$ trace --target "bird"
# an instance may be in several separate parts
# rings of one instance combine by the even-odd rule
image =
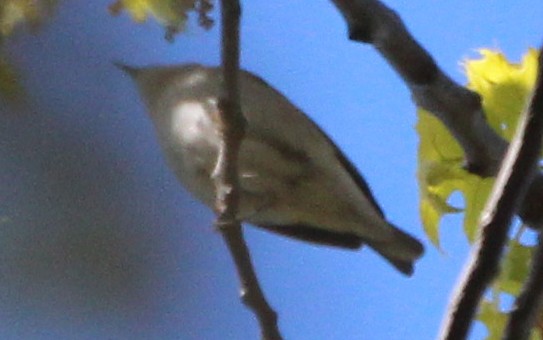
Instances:
[[[367,183],[354,166],[318,125],[281,93],[257,75],[240,69],[239,78],[241,111],[246,121],[246,132],[240,147],[237,166],[240,191],[240,200],[237,218],[243,222],[274,233],[315,244],[355,250],[367,245],[403,274],[411,276],[414,270],[414,262],[424,254],[424,247],[418,240],[389,222]],[[215,188],[212,176],[217,160],[221,141],[217,123],[220,112],[218,104],[222,83],[221,67],[209,67],[194,63],[179,65],[161,65],[138,67],[114,63],[134,81],[151,120],[167,163],[183,186],[196,198],[212,209],[215,205]]]

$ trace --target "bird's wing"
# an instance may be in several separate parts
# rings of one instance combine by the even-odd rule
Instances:
[[[294,225],[267,225],[257,224],[256,226],[268,231],[289,237],[304,241],[323,245],[339,247],[349,249],[357,249],[361,247],[363,243],[363,238],[352,233],[343,233],[317,228],[311,226],[298,224]]]
[[[255,134],[273,141],[275,145],[284,146],[282,150],[290,150],[287,154],[302,161],[306,158],[312,158],[308,151],[315,150],[315,158],[319,157],[318,153],[322,153],[324,149],[329,149],[342,168],[348,175],[379,215],[384,218],[384,213],[375,198],[368,184],[355,167],[325,132],[304,113],[290,102],[287,98],[261,78],[251,73],[245,72],[254,84],[241,84],[245,87],[242,93],[247,96],[243,101],[249,101],[262,96],[265,90],[269,96],[271,89],[275,96],[274,101],[267,107],[256,106],[262,103],[256,99],[252,114],[247,116],[248,121],[257,114],[262,115],[252,120],[249,125]],[[288,123],[288,130],[283,127]],[[283,106],[284,110],[276,109]]]

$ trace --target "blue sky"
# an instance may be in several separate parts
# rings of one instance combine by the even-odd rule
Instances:
[[[54,20],[35,35],[19,35],[6,50],[23,75],[32,102],[24,114],[2,114],[0,153],[3,213],[8,219],[0,229],[0,302],[0,339],[256,339],[259,331],[255,320],[239,301],[236,274],[220,237],[212,228],[213,215],[184,191],[164,164],[151,125],[130,81],[110,65],[113,59],[136,65],[194,62],[217,66],[219,59],[218,27],[207,33],[192,24],[172,45],[165,42],[158,24],[136,25],[125,16],[114,18],[107,14],[108,1],[70,1],[61,5]],[[415,108],[406,87],[372,47],[347,41],[344,21],[329,1],[255,1],[243,3],[242,65],[270,82],[313,118],[332,137],[364,175],[390,220],[423,240],[427,249],[412,278],[404,278],[368,249],[356,252],[316,247],[246,227],[246,236],[260,280],[271,305],[280,313],[280,327],[287,339],[432,339],[436,335],[450,294],[469,250],[458,217],[446,218],[442,234],[444,253],[438,252],[426,239],[419,219],[416,174],[417,137]],[[511,60],[519,60],[528,47],[537,46],[543,39],[543,7],[537,1],[387,1],[402,17],[410,30],[454,80],[465,83],[460,64],[465,57],[476,57],[478,47],[501,48]],[[478,327],[472,339],[480,339],[485,331]]]

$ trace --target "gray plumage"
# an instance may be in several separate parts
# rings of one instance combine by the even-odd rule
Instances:
[[[355,249],[366,243],[404,274],[411,275],[413,271],[413,262],[423,254],[423,246],[419,241],[387,222],[368,185],[355,168],[324,132],[286,98],[260,78],[244,70],[240,74],[240,87],[242,111],[247,121],[246,135],[241,145],[238,167],[241,190],[239,219],[270,231],[311,242],[346,248]],[[134,79],[143,98],[155,127],[159,141],[169,165],[186,188],[197,198],[210,207],[214,207],[214,186],[210,176],[215,166],[220,140],[216,129],[217,105],[221,75],[220,69],[193,64],[165,67],[135,68],[117,64]]]

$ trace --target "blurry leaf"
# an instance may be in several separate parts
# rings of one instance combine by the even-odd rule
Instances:
[[[122,10],[126,10],[136,22],[145,22],[150,15],[166,28],[168,37],[169,34],[172,39],[173,35],[184,30],[189,11],[197,11],[200,17],[200,23],[204,28],[209,28],[213,21],[207,16],[213,7],[211,0],[118,0],[109,6],[109,10],[112,15],[118,15]]]
[[[0,95],[6,99],[11,102],[16,102],[24,96],[24,91],[18,79],[16,72],[8,62],[0,58]]]
[[[486,327],[488,331],[488,336],[487,334],[486,340],[500,340],[502,336],[507,320],[507,314],[502,312],[498,310],[496,305],[488,300],[484,300],[481,304],[477,319],[483,323]]]
[[[503,318],[508,318],[508,311],[500,310],[499,305],[498,297],[504,294],[513,297],[518,296],[529,272],[529,268],[534,249],[534,246],[526,246],[516,241],[520,238],[520,234],[514,239],[509,241],[508,248],[504,260],[502,260],[502,266],[501,271],[492,288],[492,296],[497,300],[491,302],[487,300],[483,304],[477,317],[478,320],[484,323],[488,330],[489,336],[485,339],[501,339],[500,335],[503,330],[506,320]],[[541,335],[541,326],[539,322],[534,328],[530,337],[531,340],[542,340]]]
[[[510,294],[516,296],[520,291],[529,271],[529,267],[534,249],[533,247],[529,247],[521,244],[515,240],[511,240],[502,266],[500,274],[496,282],[496,286],[502,291]]]
[[[471,242],[475,238],[479,216],[485,204],[493,184],[494,178],[484,179],[469,173],[462,168],[464,155],[463,150],[441,122],[423,109],[419,109],[417,128],[419,134],[418,175],[421,199],[420,207],[421,217],[426,234],[435,245],[439,247],[439,224],[443,214],[458,213],[458,207],[451,207],[447,202],[452,193],[458,191],[464,196],[464,232]],[[512,138],[516,127],[517,121],[535,82],[538,55],[536,50],[530,49],[520,65],[509,63],[501,53],[488,50],[481,50],[482,59],[465,61],[465,67],[469,82],[467,87],[481,95],[483,108],[490,125],[502,136],[508,140]]]
[[[50,18],[57,4],[57,0],[0,0],[0,43],[4,42],[5,38],[13,34],[18,27],[25,26],[35,29],[40,26],[43,22]],[[13,103],[19,100],[23,97],[23,90],[13,66],[6,60],[4,56],[0,55],[0,96]]]
[[[7,1],[2,3],[1,13],[0,20],[0,33],[4,36],[11,34],[13,30],[16,25],[25,21],[25,13],[24,6],[21,6],[20,2],[11,1]]]
[[[7,36],[12,34],[16,27],[22,24],[28,24],[31,28],[35,28],[42,24],[46,20],[50,18],[56,6],[57,2],[56,0],[2,0],[0,3],[0,34],[3,36]]]
[[[469,240],[473,240],[476,234],[477,220],[492,186],[493,179],[479,177],[471,174],[462,168],[463,162],[463,151],[453,137],[438,119],[423,110],[419,110],[419,120],[417,125],[420,141],[418,154],[419,158],[418,175],[421,198],[421,216],[424,228],[429,238],[435,245],[439,247],[439,223],[442,215],[465,211],[464,230]],[[446,202],[454,191],[460,191],[464,197],[465,206],[461,208],[451,206]]]
[[[467,61],[465,65],[467,76],[469,80],[467,87],[481,95],[483,107],[488,121],[495,131],[508,141],[513,137],[518,119],[535,84],[538,51],[530,48],[523,59],[521,64],[510,64],[502,53],[484,49],[480,51],[483,59]]]
[[[495,178],[482,178],[478,176],[470,174],[462,184],[461,189],[465,197],[466,204],[465,208],[464,225],[463,225],[465,234],[470,242],[474,242],[477,234],[479,218],[481,212],[485,205],[494,183]]]
[[[481,304],[477,317],[477,320],[483,323],[487,329],[488,333],[484,340],[501,340],[509,317],[509,313],[500,310],[498,304],[488,300],[484,300]],[[540,329],[536,325],[533,329],[530,336],[530,340],[542,340]]]

